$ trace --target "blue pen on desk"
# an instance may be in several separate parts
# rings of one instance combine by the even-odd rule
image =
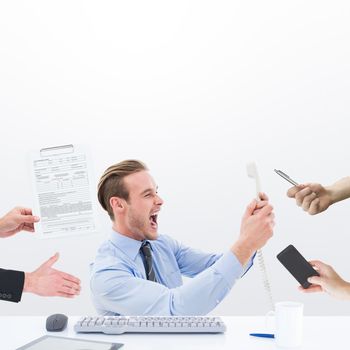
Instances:
[[[275,338],[274,334],[260,333],[250,333],[249,335],[251,336],[263,338]]]

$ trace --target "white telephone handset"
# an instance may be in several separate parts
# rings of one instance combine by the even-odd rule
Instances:
[[[263,285],[267,295],[270,310],[274,310],[274,305],[271,287],[268,277],[266,266],[264,260],[262,249],[257,250],[257,257],[259,266],[261,273]],[[260,200],[259,194],[261,191],[261,184],[256,165],[254,162],[252,162],[247,164],[247,173],[248,177],[252,178],[255,180],[256,188],[256,198],[259,202]]]

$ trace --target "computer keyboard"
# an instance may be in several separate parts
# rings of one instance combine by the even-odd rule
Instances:
[[[222,333],[226,331],[226,327],[220,317],[184,316],[99,316],[97,317],[83,317],[74,325],[74,330],[79,333],[100,333],[111,334],[134,333]]]

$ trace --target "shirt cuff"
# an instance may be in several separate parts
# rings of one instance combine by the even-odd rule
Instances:
[[[244,271],[242,275],[240,276],[243,277],[253,265],[254,259],[257,253],[256,251],[252,257],[251,257],[246,266],[244,269]]]
[[[25,273],[21,271],[9,270],[3,270],[2,276],[5,272],[7,283],[3,285],[1,285],[0,296],[0,300],[4,300],[14,302],[19,302],[21,299],[24,285]]]

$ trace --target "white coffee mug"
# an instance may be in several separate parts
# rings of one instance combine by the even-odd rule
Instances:
[[[268,314],[269,315],[275,315],[275,340],[278,347],[284,348],[288,348],[299,347],[302,345],[303,327],[303,304],[299,302],[284,301],[286,302],[277,302],[275,305],[275,311]]]

